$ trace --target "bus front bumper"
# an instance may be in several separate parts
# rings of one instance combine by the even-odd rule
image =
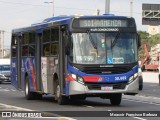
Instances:
[[[98,90],[90,89],[86,86],[77,82],[78,81],[74,81],[70,82],[69,87],[69,95],[78,95],[83,94],[87,95],[94,94],[107,94],[105,93],[109,94],[114,93],[118,93],[133,94],[137,94],[139,90],[139,79],[137,78],[131,83],[126,85],[124,89],[113,89],[109,90],[111,89],[102,90]]]

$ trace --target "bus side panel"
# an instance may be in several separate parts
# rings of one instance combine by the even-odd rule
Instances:
[[[42,89],[44,93],[45,93],[49,92],[47,90],[47,57],[42,57],[41,60],[41,71],[42,85]]]
[[[53,94],[54,90],[53,89],[54,84],[53,81],[53,73],[55,72],[54,69],[55,65],[54,64],[54,57],[49,57],[48,67],[47,71],[48,73],[48,77],[47,75],[48,79],[47,81],[48,87],[48,92],[52,94]]]
[[[42,87],[44,91],[42,92],[46,93],[50,93],[53,94],[54,90],[53,89],[54,84],[53,81],[53,72],[55,72],[54,69],[55,65],[54,64],[54,57],[42,57],[41,60],[41,67],[42,67],[41,71],[42,75],[41,73],[42,81]]]
[[[18,85],[17,74],[17,59],[15,58],[11,58],[11,83],[14,87],[18,89]]]
[[[26,76],[25,75],[25,74],[28,75],[29,79],[30,89],[31,90],[29,91],[36,92],[36,84],[35,77],[36,79],[35,74],[35,70],[36,72],[35,67],[35,58],[33,57],[29,58],[24,58],[22,63],[24,64],[21,66],[25,67],[21,69],[24,69],[25,73],[23,72],[22,71],[23,80],[22,78],[22,83],[24,86],[24,81]],[[23,86],[22,86],[23,88],[25,87]]]

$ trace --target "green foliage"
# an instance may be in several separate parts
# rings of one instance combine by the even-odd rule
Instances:
[[[144,45],[143,47],[144,43],[147,44],[148,51],[150,51],[150,48],[155,45],[158,44],[160,44],[160,34],[158,34],[150,36],[149,33],[148,33],[144,31],[138,31],[139,36],[140,34],[141,42],[141,47],[139,49],[139,56],[140,60],[144,58],[145,56]]]

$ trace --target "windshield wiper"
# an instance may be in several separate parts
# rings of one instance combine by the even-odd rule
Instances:
[[[92,37],[89,30],[88,29],[87,33],[89,37],[90,42],[91,42],[93,47],[95,48],[93,49],[97,49],[97,46],[92,38]]]
[[[115,45],[120,35],[120,32],[117,32],[117,33],[113,41],[112,43],[111,41],[111,47],[112,49]]]

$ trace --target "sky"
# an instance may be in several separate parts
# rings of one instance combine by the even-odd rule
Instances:
[[[11,33],[12,29],[17,28],[28,26],[29,26],[33,23],[36,23],[41,21],[53,15],[53,4],[51,3],[44,3],[47,2],[52,2],[53,0],[0,0],[0,30],[4,30],[5,31],[4,38],[4,44],[5,48],[9,48],[10,47]],[[54,0],[54,12],[54,16],[65,15],[72,15],[79,14],[88,15],[92,15],[95,13],[96,9],[100,9],[100,14],[104,14],[105,10],[105,0]],[[137,29],[140,30],[147,31],[147,27],[146,25],[142,25],[142,19],[141,21],[142,13],[142,3],[159,4],[160,4],[160,0],[133,0],[133,17],[135,18],[137,25]],[[110,13],[112,14],[124,16],[130,16],[130,0],[110,0]]]

